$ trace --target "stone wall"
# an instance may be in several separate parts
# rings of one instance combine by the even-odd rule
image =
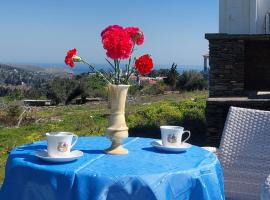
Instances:
[[[218,34],[206,34],[205,36],[209,41],[209,63],[210,67],[209,82],[209,97],[228,97],[243,96],[247,95],[247,91],[245,87],[245,67],[251,64],[254,68],[254,72],[259,72],[255,70],[259,67],[265,70],[265,73],[270,74],[270,61],[269,56],[263,56],[266,55],[270,55],[270,35],[240,35]],[[252,74],[251,79],[248,83],[256,84],[256,81],[260,81],[260,71],[258,75],[256,73]],[[250,59],[251,55],[253,55],[253,59]],[[263,85],[267,85],[270,81],[269,82]],[[264,43],[264,45],[260,44]],[[269,88],[270,91],[270,85]]]
[[[237,41],[224,39],[214,40],[209,39],[209,56],[210,54],[209,61],[210,68],[209,81],[209,96],[212,97],[240,96],[242,96],[244,92],[244,54],[245,50],[244,46],[244,42],[241,40]]]

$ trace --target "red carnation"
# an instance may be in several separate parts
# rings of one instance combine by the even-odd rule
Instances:
[[[133,44],[131,39],[127,33],[122,27],[115,25],[114,26],[110,26],[108,27],[101,33],[102,37],[102,41],[104,49],[108,50],[107,51],[106,53],[108,57],[109,57],[113,59],[125,59],[130,57]]]
[[[65,60],[66,65],[69,65],[72,69],[75,65],[74,64],[73,57],[76,56],[77,51],[75,47],[74,49],[68,51],[66,55]]]
[[[143,44],[144,40],[144,35],[142,31],[137,27],[128,27],[124,29],[126,30],[126,31],[130,36],[133,42],[137,44],[138,45],[139,45]]]
[[[109,27],[105,28],[101,33],[102,38],[104,34],[108,31],[120,29],[124,30],[122,29],[124,28],[118,25],[110,25],[112,26],[107,26]]]
[[[137,59],[136,59],[135,63],[135,67],[138,72],[142,75],[145,75],[150,73],[153,67],[153,62],[151,58],[148,54],[146,54],[142,56]]]

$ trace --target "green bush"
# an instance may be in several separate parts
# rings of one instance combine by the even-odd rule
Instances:
[[[172,103],[167,102],[164,102],[160,103],[155,103],[149,106],[145,106],[139,109],[136,114],[141,116],[141,121],[138,123],[136,124],[155,126],[164,125],[169,123],[170,124],[177,124],[177,122],[181,120],[182,114],[179,110],[175,109],[176,108],[170,104]]]
[[[142,94],[149,95],[153,95],[164,94],[164,91],[168,90],[168,86],[163,82],[157,82],[157,83],[152,85],[148,85],[144,86],[144,87],[141,91]]]
[[[9,101],[22,100],[24,98],[23,91],[19,89],[15,89],[15,90],[9,92],[7,96],[7,98]]]
[[[100,76],[96,75],[91,75],[89,76],[83,77],[81,80],[81,84],[84,92],[83,95],[85,95],[87,97],[100,97],[106,99],[108,95],[107,94],[106,83]]]
[[[197,71],[191,70],[192,71],[187,71],[182,74],[179,79],[178,84],[178,88],[182,90],[192,91],[193,90],[200,90],[207,89],[208,84],[206,79],[204,78],[203,74]]]
[[[131,85],[128,91],[128,94],[134,96],[140,94],[140,93],[143,88],[143,86],[141,85]]]
[[[204,110],[206,105],[206,102],[204,98],[199,99],[197,98],[193,100],[186,100],[181,102],[177,104],[178,109],[183,112],[186,111],[194,109],[199,110]]]
[[[22,112],[22,108],[19,104],[15,103],[8,105],[7,110],[7,116],[10,117],[18,118],[21,114]]]
[[[2,126],[6,127],[6,126],[8,127],[17,125],[19,116],[20,116],[23,111],[21,106],[16,102],[15,103],[9,104],[6,108],[1,110],[0,113],[0,127]]]
[[[188,100],[182,101],[178,103],[166,101],[150,104],[152,105],[143,105],[137,108],[135,113],[129,113],[127,122],[130,129],[130,134],[136,136],[151,137],[160,138],[160,133],[159,126],[164,125],[177,125],[185,127],[185,129],[192,131],[192,137],[191,141],[196,144],[203,145],[204,143],[206,129],[205,110],[205,99],[196,99],[194,100]]]

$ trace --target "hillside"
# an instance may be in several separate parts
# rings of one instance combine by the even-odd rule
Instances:
[[[63,77],[67,76],[67,70],[64,69],[66,68],[61,68],[53,66],[49,66],[45,68],[46,67],[41,67],[37,65],[30,65],[24,64],[26,65],[18,64],[8,64],[10,67],[17,68],[32,72],[36,72],[50,74],[55,76],[59,76]]]
[[[24,83],[28,85],[32,85],[37,83],[43,80],[50,79],[51,77],[51,75],[43,72],[35,71],[31,71],[15,67],[9,65],[1,64],[0,65],[0,84],[3,85],[22,85],[22,83]]]
[[[0,85],[20,85],[24,84],[30,86],[38,86],[43,83],[46,82],[56,76],[60,76],[64,77],[69,75],[67,73],[61,70],[55,69],[45,69],[41,67],[29,65],[16,65],[0,64]]]
[[[15,68],[24,70],[34,72],[44,72],[45,70],[44,68],[34,65],[30,65],[24,64],[26,65],[18,64],[2,64],[10,67],[13,68]]]

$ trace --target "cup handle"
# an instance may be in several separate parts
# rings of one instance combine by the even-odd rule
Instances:
[[[188,133],[188,137],[184,140],[181,142],[183,143],[187,141],[190,137],[191,136],[191,132],[186,130],[187,131],[183,131],[183,135],[184,133]]]
[[[71,150],[76,143],[78,139],[78,136],[74,134],[73,133],[73,138],[72,139],[73,141],[70,148]],[[76,139],[73,140],[74,137]]]

